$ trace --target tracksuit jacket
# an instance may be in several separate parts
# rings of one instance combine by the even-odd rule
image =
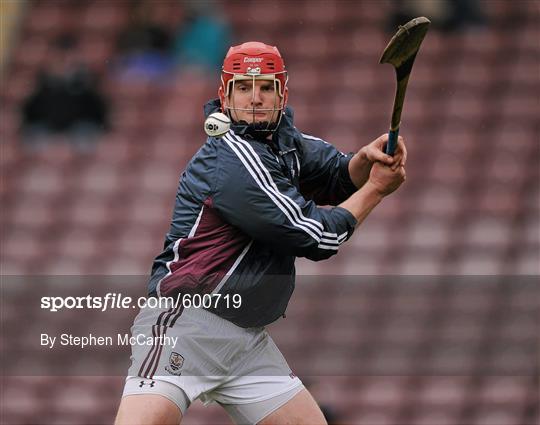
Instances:
[[[228,133],[219,138],[210,137],[189,162],[180,179],[170,229],[166,236],[163,252],[155,259],[149,284],[148,295],[176,297],[180,294],[221,294],[220,302],[208,310],[242,327],[261,327],[283,316],[294,288],[296,257],[304,257],[317,261],[326,259],[336,254],[339,248],[354,232],[356,221],[350,212],[340,207],[327,207],[341,203],[357,190],[349,176],[348,165],[353,154],[345,155],[321,139],[300,133],[294,126],[292,110],[287,107],[279,126],[271,140],[258,140],[250,136],[243,125],[233,125]],[[226,294],[239,294],[242,300],[240,309],[221,301]],[[205,104],[205,115],[219,111],[219,99]]]

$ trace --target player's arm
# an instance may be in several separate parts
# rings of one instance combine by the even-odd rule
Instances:
[[[302,134],[300,182],[302,193],[320,205],[337,205],[347,199],[367,182],[372,166],[376,162],[381,162],[390,166],[395,170],[399,165],[404,166],[406,159],[406,151],[403,139],[399,138],[398,147],[393,157],[385,154],[384,149],[388,139],[387,133],[360,149],[356,154],[343,154],[332,145],[319,138]]]
[[[393,167],[377,162],[372,165],[367,181],[359,190],[346,200],[339,205],[351,213],[357,221],[357,225],[361,224],[376,205],[385,197],[397,189],[405,180],[406,176],[404,167],[400,165]]]
[[[320,208],[312,201],[304,198],[283,173],[281,167],[271,155],[259,154],[247,143],[225,136],[220,147],[220,158],[212,200],[214,207],[226,221],[239,228],[255,240],[263,242],[280,253],[308,258],[314,260],[326,259],[337,253],[340,245],[351,236],[357,223],[352,213],[342,207]]]

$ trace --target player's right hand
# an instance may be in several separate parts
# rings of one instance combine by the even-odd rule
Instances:
[[[377,162],[373,164],[368,181],[377,191],[382,196],[386,196],[398,189],[406,179],[406,174],[404,166],[393,167]]]
[[[405,166],[407,155],[407,151],[405,146],[405,142],[402,136],[398,136],[398,141],[396,149],[393,156],[388,155],[384,153],[385,148],[388,141],[389,135],[387,133],[382,135],[369,144],[365,146],[361,149],[367,160],[372,163],[379,162],[389,165],[395,170],[400,166]]]

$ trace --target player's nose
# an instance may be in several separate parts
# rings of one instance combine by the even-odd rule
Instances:
[[[254,106],[260,105],[264,102],[263,101],[261,94],[261,91],[259,87],[255,87],[252,98],[252,105],[256,105]]]

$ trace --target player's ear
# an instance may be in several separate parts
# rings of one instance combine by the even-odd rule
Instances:
[[[288,87],[285,87],[284,92],[284,99],[283,106],[284,108],[287,104],[288,98]]]
[[[224,112],[227,105],[226,104],[226,100],[224,92],[223,87],[220,86],[218,90],[218,96],[220,100],[222,112]]]

